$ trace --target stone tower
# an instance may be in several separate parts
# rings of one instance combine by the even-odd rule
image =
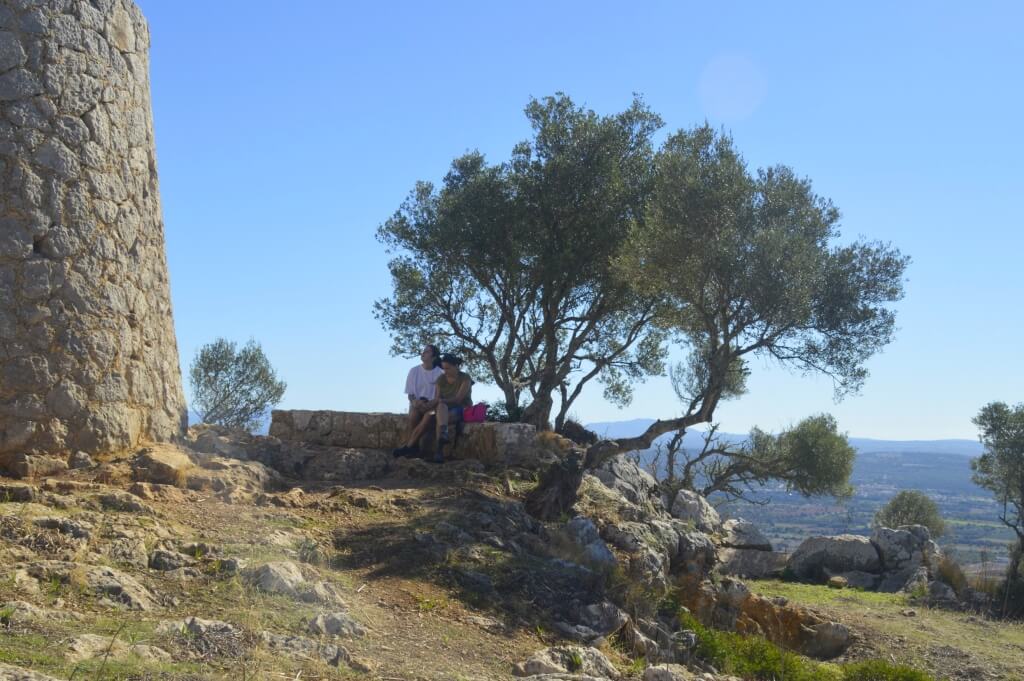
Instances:
[[[144,17],[131,0],[0,0],[0,470],[21,454],[117,451],[145,439],[168,440],[183,434],[186,414],[172,317],[157,178],[148,76],[149,33]]]

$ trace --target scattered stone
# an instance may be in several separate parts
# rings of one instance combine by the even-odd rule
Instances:
[[[848,583],[845,577],[840,576],[836,575],[838,576],[833,576],[828,579],[827,586],[834,589],[842,589],[847,587]]]
[[[513,674],[522,678],[534,675],[567,673],[587,675],[612,679],[619,679],[621,675],[611,662],[597,649],[574,646],[561,646],[547,648],[536,653],[526,661],[513,666]]]
[[[156,628],[156,633],[161,634],[178,636],[186,649],[202,657],[238,658],[248,648],[243,631],[234,625],[223,621],[201,619],[194,616],[183,620],[162,621]]]
[[[97,658],[109,657],[113,659],[121,659],[133,655],[143,659],[162,661],[171,661],[171,655],[162,649],[154,646],[141,644],[129,645],[112,637],[92,634],[81,634],[70,640],[65,656],[69,662],[77,662]]]
[[[53,677],[0,662],[0,681],[61,681]]]
[[[344,612],[335,612],[333,613],[323,613],[316,616],[309,624],[309,628],[312,633],[323,635],[351,638],[361,638],[367,633],[364,627]]]
[[[152,515],[155,513],[152,508],[140,502],[137,497],[126,492],[116,490],[104,494],[98,495],[97,500],[103,509],[131,513],[142,513]]]
[[[319,659],[332,666],[338,666],[351,660],[351,656],[345,648],[329,643],[322,643],[300,636],[276,634],[268,631],[263,631],[260,635],[261,641],[271,651],[282,653],[289,656],[312,659]]]
[[[62,583],[71,584],[91,591],[108,603],[133,610],[147,611],[156,608],[155,598],[149,590],[129,575],[110,567],[80,564],[60,561],[39,561],[28,566],[26,572],[38,581],[47,582],[56,580]]]
[[[676,664],[662,664],[647,667],[644,671],[641,681],[691,681],[696,678],[687,668]]]
[[[918,613],[913,609],[905,609],[901,611],[901,615],[905,617],[916,617]]]
[[[54,529],[61,533],[66,534],[76,539],[88,539],[91,535],[91,525],[83,522],[77,522],[68,518],[58,517],[40,517],[33,520],[33,524],[39,527],[49,529]]]
[[[146,482],[134,482],[128,491],[143,500],[167,502],[173,504],[184,503],[192,493],[184,491],[172,485],[161,484]]]
[[[27,621],[45,621],[56,620],[81,619],[81,615],[72,611],[44,609],[24,601],[10,601],[0,605],[0,626]]]
[[[149,558],[148,563],[149,567],[155,570],[166,571],[171,571],[188,566],[192,566],[197,562],[192,558],[179,552],[170,551],[162,549],[158,549],[153,551]]]

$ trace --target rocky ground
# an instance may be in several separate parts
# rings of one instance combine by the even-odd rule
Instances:
[[[685,661],[691,644],[658,604],[658,581],[703,576],[715,548],[691,523],[641,510],[650,500],[625,470],[587,479],[578,517],[542,526],[523,511],[520,499],[533,482],[524,471],[488,471],[476,460],[434,466],[418,460],[381,461],[378,453],[360,460],[374,478],[342,485],[292,479],[221,444],[220,454],[157,445],[119,458],[72,461],[73,469],[50,466],[47,475],[19,480],[0,478],[0,679],[481,679],[532,677],[539,679],[725,679],[691,659],[689,668],[668,662]],[[726,580],[714,617],[728,616],[727,600],[755,602],[739,584]],[[756,627],[756,612],[738,609],[731,616]],[[838,625],[802,615],[803,621],[831,632]],[[672,536],[667,553],[652,550],[666,533]],[[880,652],[854,646],[847,656]],[[994,666],[990,678],[1013,678]]]

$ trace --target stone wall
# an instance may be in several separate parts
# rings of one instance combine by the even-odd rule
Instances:
[[[123,449],[143,439],[167,440],[183,434],[185,409],[171,310],[156,166],[148,74],[149,31],[143,15],[131,0],[1,0],[0,5],[0,458],[32,453],[94,452]]]
[[[392,450],[402,445],[407,432],[407,418],[406,414],[292,410],[274,410],[269,434],[284,441],[343,448]],[[463,431],[452,454],[457,459],[471,458],[495,465],[534,467],[545,461],[549,462],[557,456],[557,448],[540,442],[534,427],[527,424],[483,423],[464,424]]]

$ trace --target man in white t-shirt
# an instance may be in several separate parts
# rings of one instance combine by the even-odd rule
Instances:
[[[409,402],[409,426],[410,432],[419,424],[425,414],[433,408],[432,401],[435,396],[435,384],[438,378],[443,372],[440,366],[440,351],[435,345],[426,345],[421,353],[421,363],[411,368],[408,374],[405,389]]]

